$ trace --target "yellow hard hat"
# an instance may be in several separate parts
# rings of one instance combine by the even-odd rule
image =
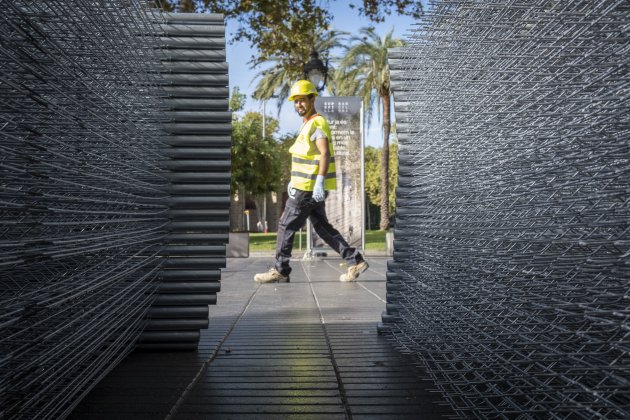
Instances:
[[[316,96],[318,95],[317,91],[314,85],[310,81],[306,80],[299,80],[293,84],[291,88],[290,95],[288,99],[290,101],[294,101],[296,96],[306,95],[313,94]]]

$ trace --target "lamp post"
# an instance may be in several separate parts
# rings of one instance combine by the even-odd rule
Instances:
[[[263,201],[262,224],[263,232],[266,233],[268,232],[267,211],[267,192],[263,196]],[[264,139],[266,136],[266,100],[268,99],[263,99],[263,105],[262,103],[263,108],[262,115],[262,138]],[[270,98],[277,98],[277,95],[271,95]]]
[[[310,60],[304,65],[303,70],[305,79],[309,80],[316,88],[318,92],[321,92],[324,88],[327,81],[328,71],[328,66],[320,59],[317,51],[313,50],[310,54]]]
[[[328,67],[319,57],[317,50],[313,50],[310,54],[310,59],[303,67],[304,78],[310,81],[315,87],[318,92],[322,92],[327,81],[328,71]],[[313,253],[311,229],[311,224],[310,220],[307,220],[306,233],[307,233],[306,244],[306,250],[304,258],[308,260],[313,258]]]

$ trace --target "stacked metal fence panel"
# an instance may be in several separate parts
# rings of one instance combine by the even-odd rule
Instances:
[[[505,0],[485,2],[456,0],[435,2],[408,40],[408,46],[391,52],[390,63],[400,147],[400,162],[393,261],[388,264],[387,303],[382,326],[404,350],[415,354],[426,366],[458,414],[467,418],[629,418],[630,408],[630,194],[630,40],[628,30],[630,6],[627,1],[589,1]]]
[[[164,71],[162,80],[168,109],[163,125],[165,132],[162,142],[166,145],[163,150],[169,172],[169,216],[171,221],[164,251],[165,261],[159,276],[161,282],[157,298],[150,311],[151,320],[140,340],[140,349],[177,349],[196,348],[199,340],[199,329],[208,326],[208,305],[216,303],[216,295],[220,288],[220,268],[225,267],[225,245],[228,241],[229,221],[231,114],[228,110],[228,84],[223,15],[178,13],[160,15],[163,19],[159,29]]]
[[[192,151],[187,144],[171,144],[168,121],[180,122],[168,85],[176,85],[175,59],[163,56],[171,47],[164,35],[165,17],[152,13],[142,2],[65,0],[4,2],[0,22],[0,418],[63,418],[86,392],[134,348],[143,330],[168,331],[163,340],[153,338],[153,343],[174,342],[173,335],[179,335],[180,347],[191,348],[191,323],[178,321],[186,311],[207,319],[208,306],[216,297],[221,235],[198,238],[205,249],[181,247],[198,228],[180,227],[189,203],[197,204],[197,194],[207,192],[206,168],[201,160],[203,182],[188,182],[186,176],[196,176],[180,170]],[[206,265],[211,254],[213,271],[202,278],[214,280],[201,286],[192,281],[170,282],[171,267]],[[217,183],[226,179],[225,140],[216,152],[224,162],[214,167]],[[225,202],[218,192],[228,188],[216,186],[207,201]],[[205,159],[211,152],[200,147],[195,153]],[[207,127],[209,131],[217,129],[226,140],[226,127]],[[227,100],[216,102],[217,109],[227,110]],[[211,220],[221,229],[219,211]],[[194,337],[205,322],[196,321]],[[202,216],[186,220],[203,224]],[[193,300],[206,306],[187,306]],[[174,262],[174,255],[185,256]]]

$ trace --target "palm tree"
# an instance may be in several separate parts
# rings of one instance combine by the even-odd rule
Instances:
[[[346,32],[335,30],[331,30],[323,33],[318,33],[315,37],[313,47],[306,45],[298,49],[286,53],[282,55],[275,55],[265,60],[265,62],[274,64],[271,67],[260,72],[255,76],[260,79],[252,95],[253,98],[261,100],[267,100],[271,98],[278,98],[278,113],[289,95],[291,85],[298,79],[304,77],[301,70],[310,57],[311,48],[315,49],[322,57],[329,57],[331,49],[341,47],[345,38],[348,34]],[[252,67],[256,66],[262,62],[254,62]],[[332,69],[328,70],[332,73]]]
[[[388,49],[402,46],[404,41],[392,37],[393,29],[382,39],[372,27],[360,29],[360,36],[351,37],[351,42],[333,78],[334,82],[334,88],[339,95],[354,95],[362,97],[368,117],[368,125],[371,121],[372,108],[376,106],[379,113],[382,108],[383,140],[381,174],[381,211],[380,230],[387,230],[389,226],[389,142],[391,127],[391,96],[389,70],[387,58]]]

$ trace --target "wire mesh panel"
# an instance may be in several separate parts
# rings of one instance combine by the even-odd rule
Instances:
[[[630,324],[630,230],[630,74],[629,3],[625,1],[566,1],[530,0],[462,1],[437,1],[403,47],[389,54],[399,137],[400,162],[393,262],[388,263],[388,303],[382,326],[404,350],[418,355],[454,408],[462,417],[531,418],[630,418]]]
[[[182,250],[171,249],[173,231],[177,229],[173,206],[186,198],[172,178],[173,154],[182,153],[165,140],[172,115],[164,52],[169,47],[164,36],[165,15],[154,15],[143,2],[120,0],[95,1],[81,0],[18,1],[2,2],[0,29],[0,418],[64,418],[89,388],[130,352],[146,326],[156,328],[154,309],[174,289],[160,273],[173,264],[171,255],[182,255]],[[203,302],[207,324],[208,304],[217,298],[208,291],[189,286],[183,300]],[[191,334],[198,338],[199,321],[193,333],[189,324],[174,321],[168,326],[189,349]],[[224,260],[215,258],[212,292],[217,293],[217,272]],[[206,252],[218,255],[222,251],[207,244]],[[217,177],[227,184],[225,170]],[[186,260],[187,267],[195,266],[195,260]]]
[[[161,284],[157,298],[150,311],[151,320],[140,338],[140,349],[190,349],[198,346],[200,328],[208,328],[208,304],[215,304],[220,286],[220,268],[225,267],[229,225],[231,114],[228,110],[228,80],[225,50],[225,30],[223,16],[218,14],[165,13],[161,15],[158,32],[162,49],[160,56],[163,68],[162,84],[168,111],[164,113],[162,142],[169,182],[169,216],[171,220],[163,251],[166,260],[159,274]]]

